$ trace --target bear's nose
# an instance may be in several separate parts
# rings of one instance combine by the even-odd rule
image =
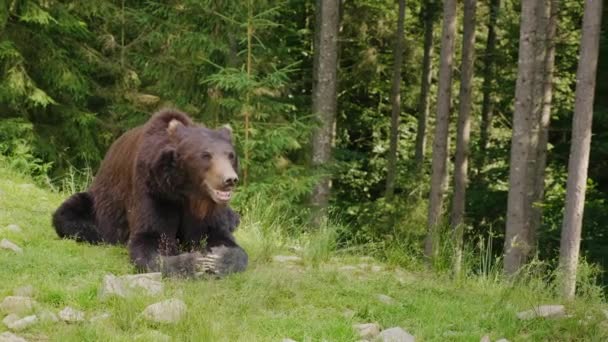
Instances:
[[[229,177],[231,176],[224,178],[224,185],[227,186],[235,186],[238,182],[238,177],[236,176]]]

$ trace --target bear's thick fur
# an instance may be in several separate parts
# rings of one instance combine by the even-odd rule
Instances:
[[[202,273],[223,274],[245,270],[247,263],[247,253],[237,245],[232,233],[239,224],[239,216],[227,206],[237,180],[238,163],[229,128],[209,129],[196,124],[184,113],[174,110],[164,110],[155,114],[143,125],[128,131],[115,141],[108,151],[88,191],[75,194],[66,200],[53,215],[53,224],[59,236],[94,243],[127,244],[131,259],[140,271],[161,271],[166,275],[184,275],[191,276]]]

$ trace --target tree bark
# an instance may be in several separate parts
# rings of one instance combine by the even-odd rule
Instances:
[[[546,52],[543,64],[541,82],[542,92],[541,97],[542,101],[541,108],[536,155],[535,161],[536,161],[533,179],[534,179],[530,220],[529,239],[533,254],[536,251],[538,242],[538,231],[542,222],[542,207],[535,205],[542,201],[544,197],[545,176],[548,139],[548,131],[550,123],[553,91],[553,79],[555,56],[555,38],[557,25],[559,6],[559,0],[544,0],[545,4],[545,14],[547,22],[545,36],[544,36]]]
[[[422,69],[421,82],[421,89],[418,112],[419,113],[416,140],[415,155],[415,159],[419,169],[423,169],[424,158],[426,146],[426,133],[427,125],[430,109],[430,104],[429,97],[431,81],[431,59],[433,43],[434,4],[431,4],[431,0],[425,0],[423,9],[424,13],[424,40]]]
[[[337,81],[339,6],[339,0],[317,0],[317,11],[315,27],[315,40],[316,44],[314,54],[312,104],[312,111],[316,115],[319,125],[313,132],[312,139],[312,167],[318,169],[330,163],[334,134],[334,126],[337,107]],[[323,176],[314,187],[311,198],[311,203],[315,212],[313,224],[318,226],[324,220],[330,192],[331,180],[328,176]]]
[[[401,110],[400,88],[401,84],[401,69],[403,62],[404,40],[404,28],[405,6],[405,0],[399,0],[398,18],[396,35],[395,39],[393,75],[391,93],[391,103],[392,107],[390,135],[390,144],[387,171],[387,176],[385,196],[387,200],[391,200],[394,193],[396,173],[397,149],[399,138],[399,121]]]
[[[451,226],[453,235],[454,249],[453,271],[455,275],[460,274],[462,254],[462,245],[466,196],[466,191],[468,179],[468,164],[470,133],[470,121],[472,86],[472,81],[474,73],[475,46],[476,4],[476,0],[465,0],[464,5],[463,28],[463,40],[462,53],[461,76],[459,99],[459,108],[454,175],[454,192],[452,204]]]
[[[429,261],[433,261],[436,255],[438,239],[438,230],[442,220],[444,196],[446,191],[448,174],[447,163],[449,144],[449,123],[451,100],[452,69],[456,28],[456,0],[444,0],[444,15],[440,59],[436,125],[433,147],[431,184],[427,229],[428,230],[425,242],[425,256]]]
[[[482,89],[483,89],[483,96],[481,117],[480,138],[480,152],[481,158],[478,169],[480,169],[485,165],[487,156],[487,149],[492,126],[493,112],[494,109],[492,97],[493,89],[492,83],[494,79],[494,63],[496,44],[496,26],[501,0],[491,0],[490,5],[490,13],[488,25],[488,33],[485,53],[484,58],[484,77]]]
[[[518,75],[516,85],[515,104],[514,109],[510,159],[508,204],[507,211],[504,250],[504,272],[508,275],[512,275],[517,272],[526,260],[529,253],[526,204],[528,196],[528,158],[530,146],[530,133],[533,117],[532,113],[533,105],[532,97],[534,80],[535,60],[535,50],[536,20],[535,13],[536,5],[535,1],[522,1],[518,67]]]
[[[562,279],[561,290],[564,297],[569,299],[574,297],[576,286],[576,277],[579,254],[582,223],[585,199],[588,166],[592,128],[593,107],[595,88],[602,14],[602,0],[585,0],[583,23],[575,96],[572,139],[569,161],[565,211],[562,229],[559,262]]]

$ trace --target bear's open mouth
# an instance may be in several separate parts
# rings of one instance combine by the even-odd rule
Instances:
[[[215,197],[221,201],[227,202],[228,201],[231,199],[232,191],[227,191],[213,190]]]

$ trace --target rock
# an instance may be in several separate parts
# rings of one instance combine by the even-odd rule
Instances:
[[[9,324],[6,324],[9,329],[15,331],[20,331],[25,329],[36,323],[38,320],[37,316],[33,315],[9,322]]]
[[[46,322],[58,322],[59,320],[59,319],[56,314],[50,311],[43,311],[39,313],[39,317],[41,321]]]
[[[504,338],[502,338],[496,341],[497,342],[508,342],[510,341]]]
[[[484,335],[480,340],[480,342],[491,342],[490,336],[488,335]]]
[[[26,342],[28,341],[16,335],[9,332],[4,332],[0,334],[0,342]]]
[[[35,291],[34,290],[33,286],[29,285],[27,285],[14,289],[13,293],[15,297],[16,296],[27,297],[31,297],[33,296]]]
[[[297,256],[281,255],[277,255],[273,257],[273,261],[282,263],[291,262],[299,262],[303,259],[302,258]]]
[[[162,292],[163,286],[160,273],[149,273],[147,274],[127,275],[119,277],[109,274],[104,277],[102,287],[100,290],[99,294],[101,298],[106,298],[114,295],[125,298],[131,296],[135,293],[140,293],[142,289],[146,295],[156,295]]]
[[[414,342],[415,340],[414,336],[413,336],[401,328],[399,327],[394,327],[382,331],[375,340],[381,342]]]
[[[177,323],[183,316],[187,310],[186,304],[182,300],[176,299],[170,299],[161,302],[149,305],[142,313],[144,317],[148,320],[155,322],[162,323]]]
[[[79,311],[68,306],[59,312],[59,318],[63,321],[67,322],[68,323],[74,323],[81,322],[85,320],[85,316],[84,312],[80,311]]]
[[[351,319],[355,316],[356,312],[353,310],[348,309],[344,311],[342,315],[343,315],[343,317],[347,319]]]
[[[171,341],[171,337],[156,330],[152,330],[136,335],[134,338],[135,341],[156,342],[169,342]]]
[[[22,253],[23,251],[21,248],[12,242],[6,239],[2,239],[0,242],[0,249],[10,250],[16,253]]]
[[[358,336],[363,339],[371,339],[377,336],[380,332],[380,326],[376,323],[366,323],[362,324],[354,324],[352,328],[356,331]]]
[[[371,271],[375,273],[377,273],[383,270],[383,267],[377,265],[373,265],[371,268]]]
[[[4,230],[15,233],[21,233],[22,231],[22,229],[16,224],[10,224],[5,227],[4,226]]]
[[[565,307],[562,305],[541,305],[529,310],[517,313],[517,317],[522,320],[527,320],[539,317],[548,318],[559,318],[565,316]]]
[[[106,312],[107,313],[102,313],[94,316],[90,318],[90,322],[95,322],[108,319],[111,317],[111,314]]]
[[[283,338],[281,342],[298,342],[294,340],[289,338]]]
[[[36,302],[29,297],[19,296],[7,296],[0,304],[0,309],[7,313],[11,313],[22,314],[26,313],[31,312],[36,304]]]
[[[21,318],[18,315],[13,313],[14,314],[10,314],[3,319],[3,321],[2,321],[5,326],[9,327],[9,325],[10,325],[16,321],[17,321]]]
[[[385,304],[392,304],[394,303],[394,299],[392,297],[382,294],[378,294],[377,297],[377,299],[381,302]]]

